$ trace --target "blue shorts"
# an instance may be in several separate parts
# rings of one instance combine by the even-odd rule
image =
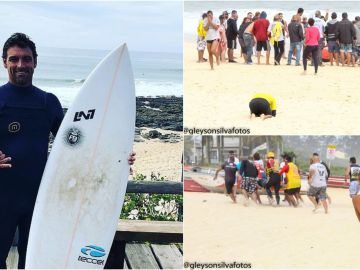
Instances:
[[[338,53],[339,51],[339,46],[337,42],[335,41],[328,41],[328,52],[331,53]]]
[[[351,181],[350,182],[349,188],[350,196],[357,195],[360,191],[360,186],[359,181],[355,180]]]
[[[352,44],[346,44],[340,43],[340,52],[351,53],[352,51]]]
[[[356,57],[359,57],[360,55],[360,45],[353,45],[352,51],[352,55]]]

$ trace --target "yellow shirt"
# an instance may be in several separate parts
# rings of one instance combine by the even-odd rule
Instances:
[[[263,93],[258,93],[254,95],[252,99],[257,98],[262,98],[268,101],[270,105],[271,111],[276,110],[276,101],[274,97],[272,95]]]
[[[206,38],[204,37],[206,37],[206,33],[207,33],[203,26],[204,20],[205,19],[201,19],[198,25],[197,30],[198,37]]]
[[[288,164],[289,168],[288,172],[286,174],[287,181],[288,181],[286,190],[287,189],[290,189],[297,188],[301,187],[301,179],[299,173],[298,168],[294,163],[290,162]]]

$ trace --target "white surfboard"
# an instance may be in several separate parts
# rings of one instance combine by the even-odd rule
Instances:
[[[32,221],[27,251],[26,268],[104,268],[114,236],[124,199],[129,173],[128,157],[132,150],[134,136],[136,107],[134,81],[128,51],[125,43],[105,57],[92,72],[86,80],[73,103],[66,114],[57,135],[45,169],[37,198]]]

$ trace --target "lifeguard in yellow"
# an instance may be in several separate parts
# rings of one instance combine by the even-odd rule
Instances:
[[[198,63],[202,62],[206,62],[208,60],[203,57],[206,46],[206,39],[205,41],[207,31],[203,28],[204,20],[207,16],[207,15],[205,12],[202,16],[202,18],[199,22],[197,29],[197,41],[198,59]]]
[[[289,203],[289,204],[294,206],[295,207],[299,206],[298,205],[296,197],[297,197],[297,194],[300,194],[301,184],[301,180],[298,167],[292,162],[292,158],[288,155],[284,155],[285,165],[279,172],[279,174],[285,173],[287,181],[285,191],[284,189],[286,199]]]
[[[251,119],[255,117],[260,117],[264,120],[268,118],[275,117],[276,115],[276,100],[272,95],[264,93],[256,93],[252,98],[249,104],[250,112],[250,117]]]

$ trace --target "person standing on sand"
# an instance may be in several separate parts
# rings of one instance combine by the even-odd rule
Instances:
[[[289,155],[285,154],[284,156],[285,166],[279,171],[279,175],[284,174],[285,172],[287,181],[286,186],[284,190],[285,195],[285,199],[288,201],[291,206],[297,207],[298,205],[296,197],[296,194],[300,192],[301,188],[301,180],[298,168],[292,161],[292,159]]]
[[[339,23],[337,20],[337,15],[334,11],[331,15],[331,20],[327,23],[324,34],[325,34],[328,46],[328,50],[330,58],[330,63],[332,67],[333,65],[334,59],[337,66],[339,66],[339,46],[336,40],[337,28]]]
[[[208,60],[204,58],[204,53],[206,46],[206,42],[205,37],[206,39],[206,32],[203,26],[204,22],[204,20],[207,16],[207,14],[205,13],[203,13],[202,18],[199,22],[197,29],[197,36],[198,34],[197,41],[198,59],[198,63],[206,62]]]
[[[219,52],[217,53],[220,55],[220,59],[222,63],[225,63],[225,54],[227,46],[226,30],[225,29],[224,22],[225,20],[223,15],[220,15],[219,17],[220,23],[219,30],[220,40],[218,48]]]
[[[310,166],[309,171],[309,180],[308,178],[309,185],[308,196],[310,200],[314,205],[314,209],[313,212],[314,212],[319,208],[319,204],[317,203],[316,198],[318,198],[321,202],[325,210],[326,215],[328,212],[328,206],[326,200],[327,175],[327,171],[324,165],[320,163],[320,158],[317,156],[313,155],[312,160],[311,159],[312,163]]]
[[[318,68],[318,43],[320,39],[320,33],[317,27],[314,26],[314,19],[310,18],[308,21],[309,26],[305,31],[305,41],[304,45],[305,47],[303,53],[303,63],[304,73],[302,74],[306,74],[307,66],[307,59],[310,54],[312,55],[313,63],[314,63],[315,75],[317,74]]]
[[[232,10],[231,15],[227,22],[226,37],[228,41],[227,45],[228,47],[228,59],[229,63],[236,63],[236,61],[234,59],[234,51],[236,48],[237,34],[238,36],[237,23],[238,15],[236,10]]]
[[[360,223],[360,196],[359,192],[355,195],[353,195],[352,200],[355,212],[356,215]],[[359,186],[360,184],[360,175],[359,173],[358,180]]]
[[[276,65],[280,65],[280,63],[282,56],[284,52],[284,34],[283,30],[284,26],[283,25],[280,21],[280,19],[279,15],[275,15],[274,18],[273,22],[271,24],[268,29],[269,35],[271,36],[270,41],[271,44],[274,48],[274,64]]]
[[[253,47],[256,41],[254,37],[253,30],[254,22],[251,22],[246,28],[244,31],[243,36],[244,43],[246,50],[246,64],[252,65],[253,63],[251,58],[253,53]]]
[[[220,62],[220,57],[218,53],[218,49],[220,37],[219,32],[220,21],[215,17],[214,18],[213,13],[212,11],[208,11],[207,13],[207,17],[204,21],[204,25],[203,23],[204,28],[207,32],[206,36],[207,48],[209,55],[209,61],[211,69],[212,71],[214,68],[214,61],[213,56],[215,56],[216,61],[219,66]]]
[[[304,35],[302,27],[298,20],[300,18],[296,15],[294,15],[289,25],[288,26],[289,35],[290,39],[290,47],[288,55],[287,64],[287,65],[291,65],[291,63],[293,51],[296,51],[296,66],[300,66],[300,55],[302,46],[302,42],[304,38]]]
[[[352,45],[355,41],[356,44],[356,33],[354,25],[348,20],[348,15],[345,11],[343,14],[342,12],[342,21],[339,22],[337,30],[337,34],[336,36],[339,42],[340,46],[340,54],[342,65],[343,66],[345,66],[345,54],[346,56],[346,62],[349,67],[350,65],[352,49]]]
[[[25,267],[26,252],[32,216],[36,198],[47,159],[48,154],[49,134],[56,135],[63,118],[63,110],[57,97],[34,86],[32,82],[34,71],[37,66],[37,53],[35,43],[26,35],[22,33],[13,33],[6,41],[3,47],[3,64],[8,73],[8,83],[0,87],[0,177],[2,185],[0,192],[0,202],[4,207],[0,208],[0,269],[6,269],[6,261],[17,226],[19,231],[18,254],[19,252],[18,268],[21,269]],[[134,163],[134,152],[128,159],[129,165]]]
[[[347,181],[347,179],[350,179],[349,188],[349,193],[351,198],[352,198],[360,192],[360,187],[358,179],[359,179],[360,175],[360,167],[357,163],[356,165],[356,159],[355,157],[351,157],[350,159],[350,163],[345,172],[345,184]]]
[[[226,162],[225,160],[225,163],[221,165],[221,167],[217,169],[215,173],[214,179],[215,181],[218,175],[218,173],[222,170],[226,171],[225,172],[225,185],[227,193],[235,204],[236,202],[236,184],[235,186],[236,180],[237,166],[235,162],[235,158],[232,154]]]
[[[249,159],[245,160],[244,159],[241,163],[239,174],[242,175],[241,188],[243,194],[245,199],[244,204],[246,206],[248,206],[249,201],[249,197],[251,197],[256,204],[257,202],[257,194],[256,196],[257,181],[258,171],[253,161],[253,157],[249,157]]]
[[[326,25],[326,22],[322,19],[321,18],[321,13],[318,9],[315,13],[314,23],[314,27],[318,28],[320,34],[320,38],[318,42],[318,52],[317,54],[318,58],[318,62],[319,66],[324,66],[322,62],[322,50],[324,47],[325,46],[324,33]]]
[[[354,67],[356,63],[357,63],[360,57],[360,17],[358,16],[355,17],[354,26],[356,34],[356,42],[355,40],[352,49],[352,63]],[[359,64],[360,66],[360,63]]]
[[[267,15],[265,11],[262,11],[260,15],[260,19],[259,19],[254,22],[253,31],[254,35],[256,39],[256,46],[257,64],[260,64],[260,58],[262,49],[264,49],[265,52],[266,50],[266,64],[269,65],[270,51],[270,47],[268,39],[268,35],[267,30],[270,24],[270,22],[266,19]]]
[[[241,49],[241,53],[243,57],[244,61],[244,63],[247,63],[247,48],[246,48],[244,40],[243,35],[247,27],[252,23],[250,19],[248,17],[244,17],[242,23],[239,28],[238,34],[238,38]]]

